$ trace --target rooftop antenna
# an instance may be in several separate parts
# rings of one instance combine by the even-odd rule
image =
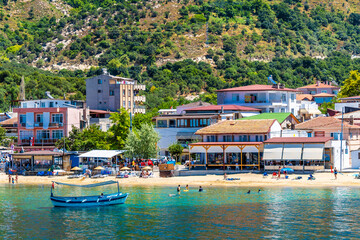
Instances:
[[[275,84],[277,84],[273,79],[271,74],[268,78],[268,83]]]
[[[55,98],[51,96],[50,91],[46,91],[45,93],[48,98],[50,99],[54,99]]]

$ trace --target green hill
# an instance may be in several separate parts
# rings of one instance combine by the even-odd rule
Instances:
[[[202,92],[213,93],[216,89],[255,83],[266,83],[266,77],[272,74],[275,80],[284,83],[290,87],[297,87],[312,82],[316,79],[341,83],[347,76],[350,70],[358,69],[359,61],[350,57],[360,53],[360,16],[357,12],[358,0],[307,1],[295,0],[272,1],[262,0],[213,0],[209,1],[199,0],[158,1],[136,0],[61,0],[51,1],[39,0],[13,1],[3,0],[0,12],[0,57],[2,61],[10,61],[34,66],[57,73],[61,79],[64,74],[81,77],[89,76],[100,73],[97,67],[107,67],[112,74],[135,78],[148,85],[149,108],[153,108],[180,96],[196,95]],[[82,98],[83,90],[64,88],[65,93]],[[91,69],[84,72],[80,71],[69,73],[60,69],[79,70]],[[71,80],[63,78],[65,85]],[[214,99],[208,95],[205,100]],[[40,94],[28,93],[35,97]]]

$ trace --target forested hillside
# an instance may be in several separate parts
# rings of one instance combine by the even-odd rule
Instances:
[[[3,63],[0,69],[0,98],[4,100],[0,108],[5,109],[10,105],[10,101],[16,99],[21,75],[25,75],[28,97],[40,98],[45,90],[49,90],[56,96],[65,96],[79,99],[84,98],[84,79],[89,76],[100,73],[100,67],[107,67],[112,74],[135,78],[147,85],[148,108],[159,107],[166,100],[167,104],[177,104],[171,100],[193,94],[206,93],[200,97],[206,100],[215,100],[212,94],[216,89],[255,83],[266,83],[266,77],[272,74],[276,81],[283,82],[289,87],[296,87],[313,82],[316,79],[341,82],[348,77],[349,71],[359,69],[360,61],[351,57],[360,54],[360,14],[357,14],[360,1],[323,1],[279,0],[275,1],[259,0],[196,0],[158,1],[136,0],[125,1],[115,0],[57,0],[52,1],[42,0],[19,1],[2,0],[0,14],[0,58]],[[16,64],[15,62],[40,68],[51,72],[41,71]],[[74,71],[59,70],[66,68]]]

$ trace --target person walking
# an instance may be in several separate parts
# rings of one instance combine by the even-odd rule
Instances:
[[[337,178],[337,170],[335,166],[334,171],[335,181]]]

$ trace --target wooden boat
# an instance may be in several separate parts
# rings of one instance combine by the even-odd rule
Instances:
[[[51,188],[51,194],[50,199],[54,206],[55,207],[84,207],[105,206],[119,204],[124,204],[128,196],[128,193],[120,193],[119,188],[119,183],[116,181],[107,181],[99,183],[93,184],[83,185],[79,185],[63,183],[53,181],[53,184]],[[54,196],[53,191],[55,184],[68,186],[75,187],[83,187],[87,188],[107,185],[114,184],[117,183],[118,191],[119,192],[105,195],[101,194],[102,195],[86,196],[67,197],[59,196]]]

